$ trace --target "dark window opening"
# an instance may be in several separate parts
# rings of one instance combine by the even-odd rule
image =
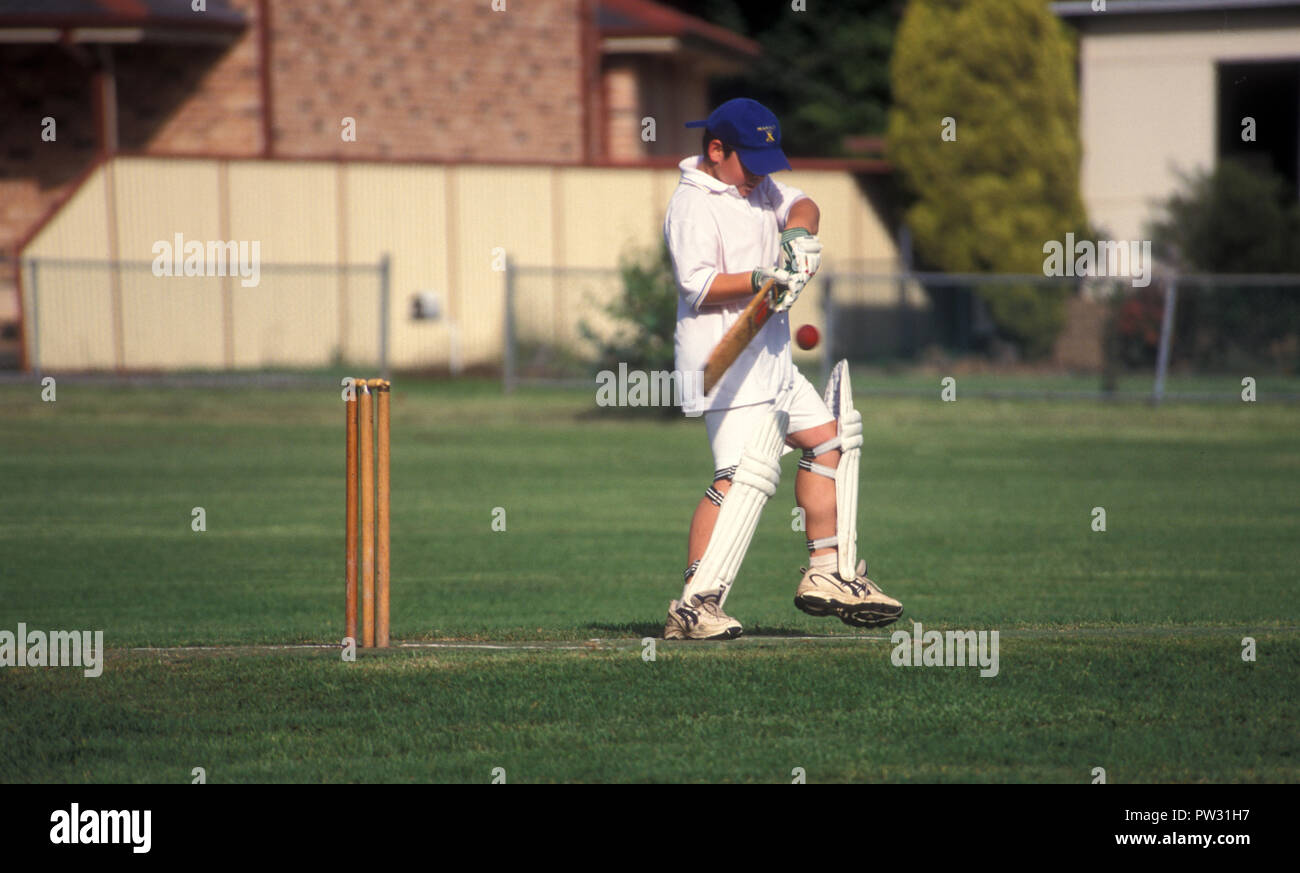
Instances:
[[[1300,194],[1300,61],[1274,62],[1220,63],[1218,69],[1218,160],[1233,159],[1256,169],[1270,171],[1284,178],[1293,192]],[[1243,119],[1249,117],[1255,120],[1255,142],[1243,141]]]

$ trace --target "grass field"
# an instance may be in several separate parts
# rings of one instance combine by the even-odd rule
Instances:
[[[0,782],[189,782],[192,767],[205,767],[210,781],[488,781],[497,766],[513,781],[789,782],[799,766],[810,781],[1090,781],[1092,767],[1106,767],[1108,781],[1300,781],[1295,724],[1300,672],[1300,407],[1262,403],[1145,405],[925,397],[860,397],[866,425],[859,538],[875,579],[908,608],[898,626],[866,634],[797,612],[790,601],[806,551],[792,524],[794,454],[785,457],[783,486],[768,507],[727,609],[745,624],[747,637],[730,644],[659,643],[655,661],[643,660],[641,638],[660,635],[667,601],[679,591],[687,520],[712,471],[701,422],[614,415],[593,407],[591,391],[531,389],[506,398],[492,382],[420,383],[397,380],[393,398],[393,636],[413,645],[343,663],[333,647],[342,635],[343,411],[336,389],[126,388],[61,382],[55,403],[42,403],[36,385],[0,386],[0,556],[0,629],[102,629],[110,651],[102,677],[87,680],[78,669],[0,668],[0,726],[10,739],[0,749]],[[889,631],[926,627],[1000,631],[1000,671],[892,666]],[[1242,637],[1257,639],[1258,661],[1242,662]],[[1106,532],[1090,530],[1095,506],[1107,510]],[[191,531],[192,508],[205,509],[207,531]],[[506,531],[491,529],[496,507],[505,510]]]

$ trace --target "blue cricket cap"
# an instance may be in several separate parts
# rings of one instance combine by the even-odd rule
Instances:
[[[705,128],[738,153],[742,164],[750,173],[762,176],[781,170],[792,169],[780,146],[781,138],[779,122],[774,114],[759,102],[746,98],[736,98],[721,104],[704,120],[687,122],[686,127]]]

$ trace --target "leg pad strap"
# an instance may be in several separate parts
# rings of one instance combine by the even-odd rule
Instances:
[[[684,588],[682,602],[689,603],[694,595],[718,592],[720,606],[737,575],[740,565],[749,546],[763,506],[776,491],[780,475],[779,461],[788,427],[788,414],[782,411],[772,413],[757,426],[746,445],[732,477],[732,483],[721,504],[716,523],[698,568]]]
[[[827,537],[806,541],[810,554],[818,549],[836,546],[839,539],[835,534]]]

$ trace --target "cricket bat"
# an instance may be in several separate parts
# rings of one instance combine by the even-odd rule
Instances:
[[[773,313],[768,297],[768,292],[775,280],[769,278],[743,311],[740,317],[729,329],[710,354],[703,374],[703,392],[707,395],[768,321]]]

